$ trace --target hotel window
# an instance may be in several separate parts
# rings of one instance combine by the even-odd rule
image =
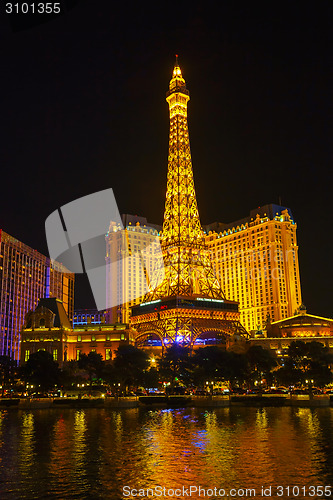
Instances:
[[[92,341],[96,341],[96,339],[95,335],[92,335],[91,339]]]
[[[53,349],[53,360],[56,361],[57,361],[58,357],[58,353],[57,349]]]
[[[30,350],[26,350],[25,353],[25,361],[26,363],[29,359],[30,354]]]
[[[81,353],[80,349],[77,349],[76,352],[76,360],[78,361],[80,359],[80,355]]]
[[[105,350],[105,359],[106,361],[112,359],[112,353],[111,348],[110,350],[109,348]]]

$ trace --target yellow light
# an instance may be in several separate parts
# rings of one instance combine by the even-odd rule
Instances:
[[[214,271],[210,252],[205,242],[205,236],[200,221],[194,184],[189,137],[187,121],[187,104],[190,98],[180,68],[176,62],[166,99],[169,106],[170,122],[167,186],[163,227],[161,242],[164,264],[163,271],[164,276],[157,276],[153,283],[159,282],[159,286],[151,286],[143,301],[143,305],[174,296],[187,297],[199,296],[222,301],[225,297]],[[243,335],[247,334],[239,322],[239,313],[218,313],[184,307],[180,310],[173,307],[161,310],[156,303],[156,311],[132,317],[131,322],[141,334],[150,322],[149,327],[161,331],[161,327],[166,332],[165,336],[174,339],[178,332],[186,332],[186,341],[193,341],[192,334],[194,323],[200,319],[213,323],[214,329],[221,330],[221,325],[215,325],[220,318],[224,321],[236,321]],[[230,325],[230,330],[236,327]],[[155,362],[152,357],[151,363]],[[201,326],[197,329],[202,330]]]

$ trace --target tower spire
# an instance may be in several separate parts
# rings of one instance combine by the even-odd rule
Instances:
[[[189,101],[189,93],[186,89],[186,84],[184,78],[183,78],[181,69],[178,62],[178,53],[174,56],[176,57],[175,64],[173,70],[172,77],[170,81],[169,87],[169,91],[167,94],[167,98],[169,93],[180,91],[187,95]]]

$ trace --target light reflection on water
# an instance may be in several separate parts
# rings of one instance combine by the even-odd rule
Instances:
[[[0,411],[0,498],[10,499],[53,498],[122,499],[121,488],[126,485],[140,489],[159,485],[168,488],[197,485],[208,488],[255,488],[259,492],[262,485],[330,485],[333,478],[333,409],[327,408],[312,409],[274,408],[223,408],[214,410],[189,409],[156,410],[132,409],[115,411],[99,409],[72,410]]]

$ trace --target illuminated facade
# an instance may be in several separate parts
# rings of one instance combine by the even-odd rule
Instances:
[[[148,223],[146,218],[125,214],[122,218],[124,229],[112,222],[108,233],[106,237],[107,264],[114,263],[114,265],[108,267],[107,288],[107,304],[116,304],[109,309],[105,319],[109,323],[114,323],[118,322],[129,323],[131,312],[131,307],[141,302],[148,289],[149,277],[153,275],[155,254],[160,250],[159,237],[161,227],[154,225]],[[143,251],[146,257],[143,264],[142,256]]]
[[[70,273],[60,264],[55,262],[51,265],[50,259],[4,232],[0,229],[0,355],[8,355],[18,361],[19,353],[20,331],[24,322],[25,313],[37,306],[38,299],[44,297],[56,297],[62,300],[67,314],[72,320],[74,304],[74,275]]]
[[[106,311],[99,311],[95,309],[75,309],[73,319],[73,327],[90,324],[92,325],[101,323],[105,323]]]
[[[20,346],[21,354],[20,358],[21,364],[29,360],[30,355],[40,350],[46,350],[52,355],[54,360],[61,363],[66,356],[66,342],[68,334],[71,332],[72,328],[62,302],[58,299],[43,298],[39,300],[38,305],[34,310],[30,310],[26,315],[24,325],[21,332],[21,341]]]
[[[330,347],[333,347],[332,341],[333,333],[333,319],[325,318],[309,314],[304,307],[301,307],[299,311],[295,316],[289,317],[279,321],[268,323],[266,331],[268,337],[284,338],[301,339],[305,338],[309,339],[314,338],[326,338],[330,337],[331,342]]]
[[[229,224],[216,223],[206,227],[206,242],[211,251],[213,264],[218,277],[228,298],[238,301],[240,305],[241,321],[249,332],[265,328],[267,320],[276,321],[292,316],[302,303],[296,233],[296,224],[293,219],[290,209],[271,204],[252,210],[248,218]]]
[[[78,360],[81,354],[87,354],[94,352],[100,354],[105,362],[114,358],[115,352],[121,344],[135,343],[133,333],[126,324],[117,324],[113,325],[107,324],[103,321],[97,324],[88,324],[72,327],[61,301],[57,299],[40,299],[37,307],[26,314],[25,322],[21,332],[21,363],[26,362],[32,354],[40,350],[44,350],[50,353],[61,367],[64,361]]]
[[[167,187],[163,227],[161,242],[163,257],[156,265],[153,277],[143,303],[132,308],[131,324],[137,330],[137,341],[147,339],[153,335],[157,336],[163,344],[176,341],[192,346],[200,336],[207,334],[221,336],[234,334],[247,335],[239,320],[238,303],[227,300],[221,288],[212,266],[211,257],[200,221],[195,192],[187,120],[187,104],[189,100],[189,94],[179,66],[176,61],[166,98],[169,106],[170,124]]]
[[[290,317],[277,321],[268,323],[266,329],[262,334],[250,339],[251,345],[260,345],[265,348],[275,351],[278,356],[283,356],[291,343],[298,340],[305,342],[319,342],[324,346],[328,348],[333,352],[333,319],[320,317],[308,313],[303,305],[296,314]]]
[[[66,343],[67,351],[67,360],[78,360],[81,354],[88,354],[92,351],[102,356],[103,360],[107,361],[113,359],[116,351],[120,345],[129,344],[134,344],[134,335],[128,324],[121,323],[113,324],[107,324],[103,322],[102,323],[93,325],[91,324],[79,326],[76,327],[68,334]]]

